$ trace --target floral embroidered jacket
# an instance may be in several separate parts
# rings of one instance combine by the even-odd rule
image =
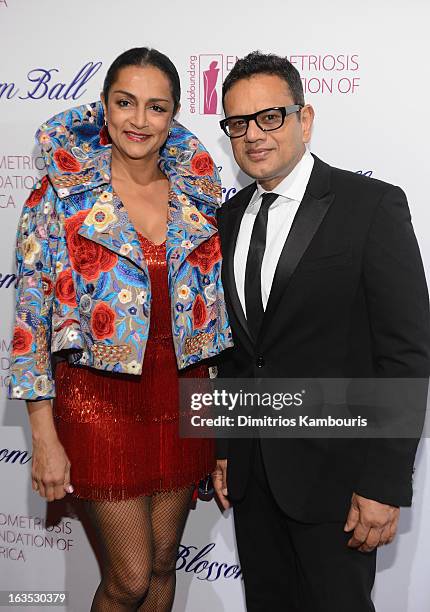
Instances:
[[[113,192],[110,177],[111,148],[103,129],[103,110],[100,103],[92,103],[57,115],[40,127],[36,137],[42,148],[48,173],[35,186],[26,202],[20,219],[17,236],[17,272],[18,278],[16,318],[11,357],[10,397],[34,400],[55,397],[51,360],[55,354],[64,355],[74,363],[108,371],[141,374],[151,315],[151,286],[146,263],[137,234],[120,199]],[[220,204],[221,189],[217,170],[210,156],[197,138],[179,123],[175,123],[167,142],[160,154],[160,167],[170,181],[169,215],[166,245],[173,339],[179,369],[217,354],[232,345],[221,282],[221,253],[214,212]]]

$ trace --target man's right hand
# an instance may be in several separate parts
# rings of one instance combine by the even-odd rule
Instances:
[[[220,502],[223,508],[226,509],[230,507],[230,501],[228,500],[227,479],[227,459],[218,459],[216,467],[212,475],[213,482],[215,491]]]

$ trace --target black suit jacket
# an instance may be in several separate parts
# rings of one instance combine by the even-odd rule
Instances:
[[[428,296],[424,273],[405,195],[400,188],[350,172],[331,167],[314,156],[315,162],[307,188],[280,257],[259,336],[255,343],[251,339],[235,285],[233,259],[237,236],[243,214],[256,187],[254,182],[223,205],[219,212],[218,221],[223,253],[223,281],[235,346],[222,354],[219,369],[219,377],[317,377],[322,378],[365,377],[428,377],[430,370],[430,337]],[[287,439],[261,439],[262,454],[272,492],[285,513],[301,521],[345,520],[353,491],[369,498],[394,505],[410,505],[412,496],[412,476],[417,440]],[[249,439],[218,440],[218,458],[228,457],[228,490],[233,501],[241,498],[246,490],[253,441]]]

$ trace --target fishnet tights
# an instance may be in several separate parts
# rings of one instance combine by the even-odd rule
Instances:
[[[193,487],[178,490],[157,493],[152,496],[120,501],[89,501],[84,504],[96,530],[102,549],[102,579],[93,599],[91,612],[121,612],[125,611],[156,612],[169,612],[173,604],[176,579],[175,568],[178,549],[188,513]]]

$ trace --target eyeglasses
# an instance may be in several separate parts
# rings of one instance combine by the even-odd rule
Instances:
[[[254,120],[259,128],[263,131],[272,131],[280,128],[284,124],[285,118],[289,115],[300,111],[304,106],[297,104],[285,107],[274,107],[262,110],[252,114],[228,117],[220,121],[220,127],[228,137],[232,139],[241,137],[245,135],[248,129],[250,120]]]

